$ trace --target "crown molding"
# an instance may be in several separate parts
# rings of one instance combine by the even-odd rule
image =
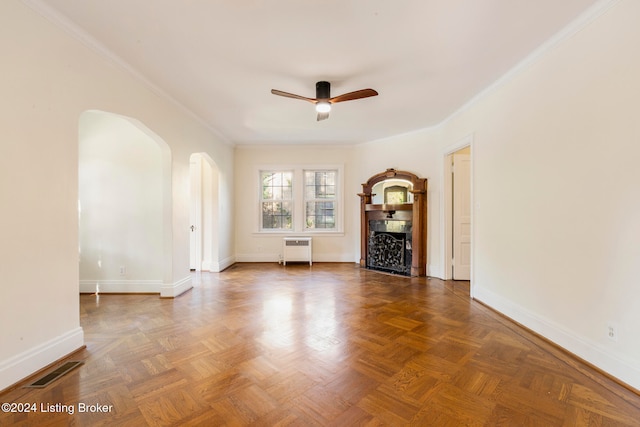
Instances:
[[[218,137],[225,144],[233,147],[235,144],[231,141],[218,130],[214,128],[201,117],[151,81],[143,74],[123,59],[110,50],[74,22],[54,8],[47,4],[41,0],[21,0],[25,5],[59,28],[63,30],[73,38],[80,42],[106,60],[128,73],[148,88],[157,95],[167,100],[176,106],[186,114],[204,126]]]
[[[617,4],[621,0],[599,0],[553,36],[537,48],[526,57],[495,81],[477,94],[455,111],[439,123],[426,129],[433,129],[440,128],[459,115],[470,108],[487,95],[510,81],[523,71],[542,58],[548,53],[563,42],[582,30]]]

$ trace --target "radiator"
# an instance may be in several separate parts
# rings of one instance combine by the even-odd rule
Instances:
[[[312,238],[308,237],[285,237],[283,240],[283,263],[285,266],[287,262],[307,262],[312,266]]]

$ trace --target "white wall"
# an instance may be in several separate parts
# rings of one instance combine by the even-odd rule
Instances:
[[[206,152],[219,165],[221,218],[220,257],[233,258],[233,149],[217,135],[160,93],[131,75],[116,63],[106,59],[17,0],[0,1],[0,49],[3,53],[2,77],[0,81],[0,203],[0,324],[7,325],[0,339],[0,390],[83,345],[84,339],[79,320],[78,207],[78,131],[80,114],[88,110],[100,110],[136,119],[154,132],[171,149],[170,182],[163,186],[163,199],[172,201],[169,222],[163,233],[164,263],[171,267],[163,273],[163,292],[170,294],[189,286],[189,155],[194,152]]]
[[[100,292],[160,292],[163,276],[163,159],[161,146],[126,119],[96,111],[83,113],[80,119],[79,152],[79,190],[80,292],[94,292],[99,285]]]
[[[640,1],[624,0],[596,5],[614,6],[588,12],[576,25],[502,80],[441,125],[433,128],[355,146],[344,167],[353,175],[345,183],[345,193],[360,191],[360,183],[389,167],[406,170],[429,179],[428,210],[428,275],[442,277],[444,266],[442,238],[443,163],[446,155],[465,141],[472,141],[474,217],[472,284],[475,297],[632,386],[640,390],[640,288],[637,274],[640,257],[640,193],[640,123],[637,104],[640,97],[640,25]],[[277,252],[278,242],[253,236],[249,231],[255,220],[246,207],[255,202],[253,177],[241,186],[249,190],[236,198],[239,218],[236,239],[239,253],[254,254],[260,244],[269,254]],[[316,149],[288,148],[237,150],[236,163],[238,182],[252,174],[250,166],[260,162],[302,161],[317,158]],[[358,199],[344,198],[352,216],[345,229],[358,259]],[[617,326],[618,341],[607,338],[608,324]],[[350,255],[346,241],[335,249]]]
[[[313,261],[326,262],[357,262],[354,241],[359,238],[359,204],[357,179],[354,174],[356,164],[353,147],[320,146],[272,145],[270,146],[236,146],[235,163],[236,179],[238,191],[235,198],[236,224],[236,233],[235,237],[237,254],[237,260],[245,262],[276,262],[282,253],[282,236],[301,235],[295,232],[274,235],[257,233],[259,222],[258,199],[259,191],[258,172],[261,167],[302,166],[309,167],[342,166],[344,177],[344,232],[325,236],[320,233],[310,234],[313,238]]]
[[[445,154],[469,135],[473,135],[473,261],[472,284],[475,297],[632,386],[640,390],[640,284],[637,273],[640,257],[640,172],[640,125],[638,103],[640,96],[640,25],[640,2],[624,0],[512,74],[437,128],[357,147],[357,157],[363,159],[361,179],[384,167],[399,166],[430,179],[429,262],[430,274],[436,275],[442,260],[437,258],[442,250],[438,239],[433,239],[439,223],[437,202],[441,194],[441,164]],[[607,339],[608,324],[618,326],[618,341]],[[409,160],[399,158],[404,149],[415,153]]]
[[[475,209],[474,214],[474,288],[476,297],[639,389],[640,385],[640,289],[637,273],[640,257],[640,167],[640,124],[637,105],[640,98],[640,56],[638,52],[640,3],[635,1],[621,1],[613,8],[445,125],[445,144],[464,132],[475,131],[473,152]],[[615,343],[606,337],[608,322],[619,325],[619,339]]]
[[[358,262],[360,257],[360,198],[356,195],[362,191],[362,184],[372,176],[389,168],[409,171],[429,180],[428,193],[428,244],[427,267],[429,275],[440,277],[442,273],[440,246],[439,212],[440,208],[440,185],[442,172],[441,151],[434,130],[425,130],[388,139],[354,146],[299,146],[293,145],[236,147],[235,165],[237,188],[241,189],[236,196],[236,210],[237,214],[236,231],[237,259],[244,262],[277,261],[282,251],[282,236],[256,233],[258,226],[258,171],[260,167],[300,165],[306,166],[340,164],[344,165],[344,187],[345,221],[343,234],[329,236],[313,235],[313,255],[316,262]],[[289,236],[297,233],[284,233]]]
[[[411,172],[422,178],[428,179],[427,203],[427,276],[442,277],[442,261],[440,251],[440,221],[442,168],[441,153],[438,145],[437,132],[431,129],[427,129],[422,131],[404,134],[392,138],[361,144],[356,147],[357,168],[354,188],[359,192],[363,191],[361,184],[366,182],[370,177],[384,171],[389,168]],[[358,198],[354,208],[358,213],[360,208]],[[359,234],[359,217],[355,233]],[[360,249],[358,245],[357,252],[360,257]]]

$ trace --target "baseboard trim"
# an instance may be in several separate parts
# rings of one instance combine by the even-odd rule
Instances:
[[[573,332],[558,324],[508,300],[486,289],[475,286],[474,291],[474,299],[491,309],[497,312],[553,345],[567,353],[591,366],[625,387],[637,393],[640,389],[640,370],[637,363],[624,359],[609,351],[601,345],[586,338],[578,336]]]
[[[99,286],[99,293],[156,293],[156,294],[161,292],[162,282],[161,280],[80,280],[79,286],[80,290],[80,293],[95,293]]]
[[[191,275],[190,275],[182,279],[171,284],[162,285],[160,289],[160,298],[174,298],[190,290],[193,286],[192,282]]]
[[[276,254],[237,254],[235,257],[237,262],[241,263],[264,262],[273,262],[277,263],[279,260],[279,256]]]
[[[212,262],[207,264],[208,268],[207,267],[206,271],[215,272],[220,272],[228,268],[236,262],[234,257],[229,257],[217,262]],[[205,270],[204,265],[203,266],[203,270]]]
[[[84,347],[84,335],[82,327],[78,327],[52,339],[14,356],[7,360],[0,362],[0,390],[4,390],[20,382],[55,362]]]
[[[237,254],[234,262],[256,263],[263,262],[274,262],[276,263],[281,261],[279,254]],[[326,254],[320,254],[314,253],[312,256],[312,262],[324,262],[329,263],[334,262],[339,263],[353,263],[353,255],[351,254],[346,255]]]
[[[427,276],[432,277],[438,278],[443,280],[444,275],[442,274],[442,270],[439,266],[431,264],[427,264]]]
[[[222,271],[230,267],[234,264],[236,263],[236,258],[235,256],[231,256],[226,258],[219,262],[218,268],[218,272]]]

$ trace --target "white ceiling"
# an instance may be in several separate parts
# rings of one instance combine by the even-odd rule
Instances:
[[[358,143],[413,131],[440,123],[595,3],[594,0],[190,0],[23,0],[33,7],[71,23],[76,32],[113,54],[154,85],[187,108],[235,144],[287,143]],[[328,120],[317,122],[313,105],[303,101],[275,96],[270,93],[271,88],[315,98],[315,81],[330,80],[333,96],[365,88],[377,89],[379,96],[336,104]]]

